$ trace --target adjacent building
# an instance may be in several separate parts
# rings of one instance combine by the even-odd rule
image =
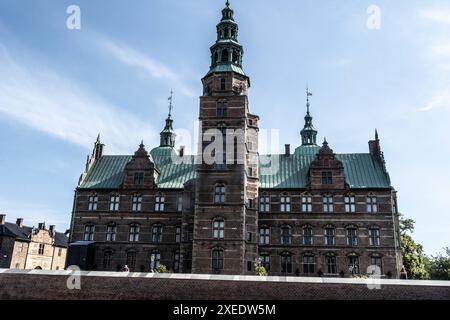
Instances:
[[[134,155],[113,156],[104,154],[104,146],[98,138],[76,189],[71,226],[69,264],[77,264],[88,270],[119,270],[126,264],[133,271],[149,272],[162,263],[175,272],[194,273],[255,274],[255,262],[260,261],[269,271],[269,275],[342,276],[371,273],[375,267],[384,277],[398,277],[401,263],[396,192],[390,181],[377,132],[366,153],[336,154],[325,139],[319,146],[310,108],[310,92],[306,94],[306,114],[303,125],[293,119],[291,125],[303,126],[299,135],[300,144],[293,150],[286,144],[284,154],[262,155],[258,153],[259,117],[250,111],[248,95],[250,80],[243,70],[243,48],[238,41],[238,26],[228,1],[217,29],[217,40],[211,48],[211,68],[202,80],[203,88],[199,111],[201,140],[197,156],[184,155],[184,148],[176,149],[171,108],[161,135],[160,145],[148,152],[142,142]],[[211,141],[223,141],[223,147],[211,150]],[[212,162],[204,155],[212,155]]]
[[[0,268],[29,269],[56,270],[64,270],[66,261],[68,242],[68,237],[62,233],[56,232],[55,226],[51,225],[47,230],[44,223],[39,223],[37,228],[23,225],[23,219],[19,218],[15,223],[10,223],[6,222],[6,215],[0,215]]]

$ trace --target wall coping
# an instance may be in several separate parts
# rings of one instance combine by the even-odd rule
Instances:
[[[99,277],[122,278],[150,278],[176,280],[200,280],[223,281],[269,282],[303,283],[336,284],[341,284],[370,285],[378,284],[383,285],[410,286],[450,287],[450,281],[418,280],[379,279],[374,278],[368,279],[338,278],[312,277],[292,277],[270,276],[266,277],[254,276],[222,275],[198,274],[168,274],[146,273],[106,272],[86,271],[80,271],[77,274],[83,277]],[[0,269],[0,274],[36,275],[57,276],[69,276],[74,275],[74,271],[66,270],[53,271],[43,270],[29,270],[7,269]]]

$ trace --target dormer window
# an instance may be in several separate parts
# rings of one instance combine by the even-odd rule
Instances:
[[[322,184],[325,185],[331,185],[333,184],[332,173],[331,171],[326,171],[322,172]]]
[[[136,172],[134,175],[134,185],[143,185],[144,179],[144,172]]]

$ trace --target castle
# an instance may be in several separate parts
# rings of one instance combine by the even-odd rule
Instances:
[[[211,67],[203,79],[203,94],[200,98],[200,132],[205,139],[200,140],[198,154],[194,156],[185,155],[183,150],[176,151],[172,111],[168,116],[161,136],[160,145],[148,152],[142,142],[134,155],[112,156],[104,154],[104,146],[98,138],[76,189],[72,216],[68,265],[76,264],[87,270],[117,271],[127,264],[131,271],[148,272],[164,265],[174,272],[189,273],[254,275],[257,263],[264,265],[270,275],[327,276],[349,276],[380,271],[383,277],[398,278],[401,264],[396,192],[391,185],[377,133],[374,139],[370,141],[368,153],[336,154],[325,141],[319,145],[310,109],[310,93],[307,91],[307,109],[300,145],[292,152],[288,144],[284,154],[262,155],[258,153],[259,117],[250,112],[248,96],[250,80],[243,70],[243,48],[238,41],[238,26],[234,19],[234,12],[227,1],[217,28],[217,40],[211,48]],[[220,147],[211,151],[211,142],[219,142]]]

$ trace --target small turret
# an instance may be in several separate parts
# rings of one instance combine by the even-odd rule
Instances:
[[[301,132],[302,144],[302,146],[317,146],[316,142],[317,140],[317,133],[319,133],[315,129],[312,122],[313,119],[310,113],[310,98],[312,95],[308,88],[306,91],[307,101],[306,105],[307,107],[307,112],[305,118],[305,123],[304,127]]]
[[[160,134],[160,147],[170,147],[174,148],[175,147],[175,143],[176,135],[174,132],[173,127],[173,121],[171,111],[172,113],[173,105],[173,91],[171,91],[171,94],[169,98],[168,97],[169,103],[169,111],[165,126],[163,130]]]
[[[100,134],[101,133],[99,133],[96,140],[94,144],[94,147],[91,156],[88,155],[87,158],[84,172],[81,175],[79,179],[78,185],[80,186],[83,182],[87,175],[89,171],[98,159],[99,160],[103,155],[105,145],[101,143]]]

